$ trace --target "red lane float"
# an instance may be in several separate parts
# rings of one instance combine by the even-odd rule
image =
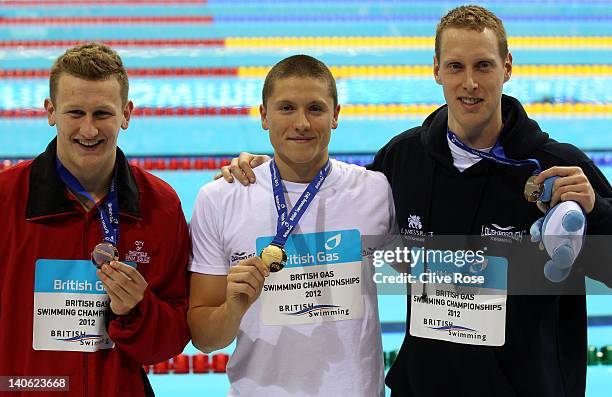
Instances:
[[[173,171],[182,170],[217,170],[226,165],[231,164],[231,157],[205,156],[191,156],[187,157],[181,156],[169,156],[165,157],[130,157],[128,160],[131,165],[139,167],[149,171],[154,170],[169,170]],[[28,159],[4,159],[0,158],[0,171],[1,171]]]
[[[57,47],[66,48],[94,41],[104,43],[112,47],[199,47],[224,47],[226,43],[225,39],[126,39],[101,40],[96,38],[88,40],[32,40],[0,41],[0,48],[44,48]]]
[[[45,117],[47,112],[43,109],[0,109],[0,118],[24,118]]]
[[[168,374],[170,370],[170,365],[169,361],[163,361],[163,362],[153,365],[153,374]]]
[[[190,356],[181,354],[179,355],[174,357],[172,361],[173,372],[176,374],[186,374],[190,373],[190,362],[189,357]]]
[[[250,113],[250,108],[246,107],[186,107],[164,108],[136,107],[131,115],[137,116],[150,117],[161,117],[165,116],[176,117],[209,116],[248,116]],[[0,118],[25,118],[46,117],[48,113],[43,109],[0,109]]]
[[[197,354],[192,356],[192,367],[193,373],[198,374],[208,373],[210,370],[210,365],[209,356],[205,354]]]
[[[60,25],[64,26],[89,24],[98,25],[127,24],[152,24],[156,25],[161,24],[209,24],[213,23],[213,17],[208,15],[194,15],[190,16],[165,16],[161,17],[151,16],[127,16],[79,17],[21,17],[9,18],[0,16],[0,25]]]
[[[169,360],[158,363],[152,366],[143,365],[143,368],[146,373],[151,373],[158,375],[164,375],[172,372],[175,374],[188,374],[191,372],[195,374],[205,374],[210,372],[219,373],[225,373],[228,361],[230,356],[223,353],[219,353],[212,356],[212,361],[210,356],[206,354],[198,353],[192,356],[181,354],[173,358],[171,362]]]
[[[225,373],[226,371],[227,364],[229,360],[229,355],[221,353],[222,354],[217,354],[213,356],[212,362],[212,366],[213,372],[218,373]]]
[[[133,115],[138,116],[198,116],[248,116],[250,113],[250,108],[246,107],[185,107],[163,108],[158,108],[142,107],[134,109]]]
[[[191,76],[234,77],[238,76],[238,68],[220,68],[211,67],[207,68],[157,68],[147,69],[143,68],[135,69],[127,69],[129,77],[184,77]],[[7,78],[15,79],[16,78],[45,78],[49,77],[49,69],[4,69],[0,71],[0,79]]]
[[[133,69],[128,69],[128,74],[133,77],[161,77],[170,76],[174,77],[181,76],[218,76],[223,77],[238,76],[238,68],[234,67],[207,67],[205,68],[155,68],[147,69],[143,68]],[[2,77],[2,71],[0,71],[0,77]]]
[[[37,69],[15,70],[9,70],[3,69],[5,70],[0,70],[0,78],[41,78],[49,76],[49,71],[44,69]]]
[[[60,6],[83,5],[95,6],[96,5],[121,5],[142,6],[160,4],[176,5],[181,4],[206,4],[208,0],[3,0],[5,1],[0,0],[0,5],[11,6]]]

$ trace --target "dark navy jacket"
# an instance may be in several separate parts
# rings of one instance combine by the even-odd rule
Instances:
[[[584,295],[552,295],[541,296],[509,295],[507,301],[505,345],[498,347],[467,345],[410,336],[408,329],[398,357],[388,374],[386,382],[396,396],[584,396],[586,380],[586,303]],[[422,234],[445,235],[481,235],[484,228],[494,225],[512,226],[512,230],[528,234],[529,226],[542,215],[535,205],[526,201],[523,195],[524,183],[533,171],[533,167],[511,167],[484,160],[461,172],[455,168],[446,137],[448,109],[444,106],[429,116],[422,126],[411,129],[397,136],[378,152],[371,168],[385,173],[392,187],[400,231],[415,229],[408,221],[420,217]],[[534,120],[530,120],[517,99],[503,95],[502,100],[504,127],[500,139],[507,157],[515,159],[537,158],[544,170],[552,166],[580,166],[596,192],[595,208],[587,217],[587,234],[612,234],[612,187],[588,157],[572,145],[557,143],[541,130]],[[594,244],[589,248],[588,241],[565,284],[584,292],[584,275],[612,285],[612,255]],[[539,283],[546,284],[542,269],[547,258],[543,252],[536,263],[509,263],[508,273],[526,272]],[[410,322],[410,299],[408,299],[407,328]]]

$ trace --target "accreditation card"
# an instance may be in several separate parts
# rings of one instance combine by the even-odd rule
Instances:
[[[419,282],[414,283],[411,288],[411,301],[410,334],[413,336],[464,344],[494,346],[502,346],[505,342],[507,285],[507,259],[501,257],[485,256],[484,262],[467,264],[461,267],[440,261],[429,261],[426,270],[422,260],[417,261],[411,272]],[[454,281],[465,276],[483,276],[484,283],[458,283]],[[444,276],[451,276],[454,282],[435,282]]]
[[[363,318],[364,302],[362,291],[362,262],[361,239],[359,231],[355,229],[304,234],[291,234],[286,242],[287,263],[281,271],[271,274],[267,277],[260,297],[262,304],[261,318],[265,325],[278,325],[301,324]],[[256,239],[257,253],[270,243],[274,236],[267,236]]]
[[[105,321],[105,317],[110,310],[109,306],[110,300],[96,274],[96,268],[90,260],[61,260],[39,259],[36,263],[34,297],[33,330],[33,350],[40,350],[94,352],[99,350],[112,348],[114,344],[107,334]]]

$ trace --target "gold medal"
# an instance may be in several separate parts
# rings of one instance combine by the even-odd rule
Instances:
[[[117,261],[119,258],[119,254],[117,249],[114,245],[104,242],[97,245],[92,252],[91,257],[92,262],[96,267],[100,268],[102,265],[107,264],[114,260]]]
[[[277,272],[281,270],[285,265],[287,258],[286,253],[283,247],[274,244],[270,244],[261,251],[260,257],[265,265],[269,268],[271,272]]]
[[[544,184],[538,184],[534,183],[535,176],[531,176],[527,181],[525,185],[524,194],[527,201],[532,202],[537,202],[543,193],[544,191]]]

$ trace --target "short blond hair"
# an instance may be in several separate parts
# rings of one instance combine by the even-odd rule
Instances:
[[[508,53],[507,34],[502,22],[495,14],[483,7],[475,5],[468,5],[454,8],[447,13],[440,21],[436,28],[435,45],[435,55],[440,61],[441,36],[444,30],[450,28],[456,28],[469,29],[481,32],[486,28],[491,29],[497,37],[499,53],[502,59],[506,59]]]
[[[122,102],[122,106],[126,104],[128,100],[128,96],[129,84],[127,72],[123,65],[123,63],[117,52],[104,44],[92,42],[74,47],[69,49],[56,60],[51,68],[49,81],[50,95],[51,101],[55,103],[58,81],[62,74],[65,73],[75,77],[93,81],[105,80],[111,77],[116,77],[119,83]]]
[[[327,84],[329,94],[333,101],[334,107],[336,107],[338,103],[337,89],[335,80],[329,68],[321,61],[311,56],[301,54],[288,57],[282,60],[273,66],[266,76],[262,91],[262,103],[265,108],[267,105],[267,100],[272,94],[276,81],[286,78],[294,77],[319,79]]]

